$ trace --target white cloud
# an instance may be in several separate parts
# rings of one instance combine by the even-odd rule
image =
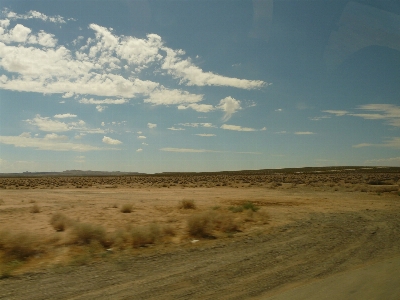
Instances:
[[[253,128],[243,127],[235,125],[232,125],[224,124],[220,127],[223,129],[227,130],[240,131],[244,131],[248,132],[253,131],[257,131],[257,130]]]
[[[156,128],[157,126],[158,125],[153,123],[149,123],[147,124],[148,128],[153,129],[151,128]]]
[[[400,157],[395,157],[391,158],[387,158],[375,159],[367,160],[366,163],[369,164],[381,164],[393,166],[394,165],[399,165],[400,163]]]
[[[379,144],[363,143],[351,146],[355,148],[368,147],[372,147],[370,146],[377,147],[386,147],[391,148],[400,149],[400,137],[393,137],[385,140],[387,141],[383,142],[385,143]]]
[[[351,116],[358,117],[369,120],[385,120],[387,124],[396,127],[400,127],[400,107],[392,104],[367,104],[365,105],[361,105],[356,108],[360,110],[368,111],[368,113],[351,113],[347,111],[335,110],[328,110],[322,111],[333,114],[337,116],[341,116],[346,115]]]
[[[107,144],[114,145],[122,144],[122,142],[118,140],[110,138],[111,137],[104,136],[102,140],[102,142]]]
[[[73,118],[77,117],[77,115],[68,113],[64,114],[57,114],[53,117],[56,118]]]
[[[167,129],[175,131],[181,131],[186,129],[183,128],[176,128],[173,126],[169,128],[167,128]]]
[[[311,135],[315,134],[315,133],[308,131],[300,131],[298,132],[293,133],[296,135]]]
[[[178,125],[188,127],[199,127],[212,128],[216,128],[216,126],[211,123],[180,123],[176,125]]]
[[[6,14],[7,18],[12,19],[10,20],[25,19],[41,19],[42,21],[46,21],[54,23],[66,23],[66,22],[63,17],[59,16],[60,15],[52,16],[50,17],[42,13],[32,10],[25,14],[17,14],[11,11],[7,10],[2,10],[3,14]],[[67,20],[75,20],[71,18]]]
[[[41,117],[40,115],[36,115],[34,119],[28,119],[25,121],[32,125],[37,126],[40,130],[44,131],[63,132],[71,130],[72,128],[71,126],[63,122],[61,122],[57,120],[52,120],[48,117]]]
[[[139,136],[136,138],[141,139],[146,139],[146,136]]]
[[[202,112],[205,113],[215,110],[215,109],[212,105],[206,104],[199,104],[195,103],[193,104],[184,105],[180,105],[179,104],[178,109],[183,110],[190,108],[198,112]]]
[[[137,152],[142,152],[143,150],[144,149],[140,148],[135,151]]]
[[[92,98],[89,99],[85,98],[81,98],[83,99],[79,100],[79,103],[86,104],[123,104],[128,103],[128,100],[126,99],[112,99],[96,100]]]
[[[55,133],[50,133],[52,134],[46,134],[44,138],[44,139],[49,140],[68,140],[68,137],[64,135],[59,135]]]
[[[104,127],[105,126],[105,122],[103,122],[105,121],[101,122],[101,126]]]
[[[84,163],[85,161],[85,156],[76,156],[74,160],[75,162],[80,163]]]
[[[275,110],[277,112],[282,112],[284,110],[280,108]]]
[[[201,134],[194,134],[198,136],[206,137],[217,136],[214,134],[208,134],[205,133]]]
[[[343,116],[349,113],[348,111],[342,110],[325,110],[321,112],[324,112],[336,115],[337,116]]]
[[[144,142],[140,143],[145,146],[148,146],[148,144]]]
[[[212,152],[222,152],[220,151],[208,150],[204,149],[200,149],[182,148],[161,148],[160,151],[173,152],[191,153],[195,153]]]
[[[241,109],[240,102],[240,101],[233,98],[229,96],[221,100],[218,107],[216,108],[223,110],[225,113],[223,120],[224,122],[230,119],[231,117],[236,111]]]
[[[161,87],[161,88],[153,91],[149,94],[148,98],[145,98],[143,102],[148,103],[155,105],[172,105],[187,104],[199,102],[203,100],[203,95],[193,94],[189,93],[189,92],[176,89],[171,90]]]
[[[96,108],[97,111],[100,112],[104,111],[107,107],[108,106],[97,105]]]
[[[137,134],[140,134],[138,135],[142,134],[142,131],[138,131]]]
[[[74,93],[72,92],[68,92],[66,93],[61,97],[64,98],[70,98],[74,96]]]
[[[167,53],[162,65],[162,69],[164,69],[175,78],[180,79],[180,82],[190,86],[196,85],[199,86],[227,86],[245,89],[257,89],[266,85],[265,81],[257,80],[250,80],[226,77],[209,72],[205,72],[191,62],[190,58],[186,59],[179,57],[186,53],[182,50],[176,50],[166,47],[161,48]]]
[[[67,122],[69,123],[58,121],[59,120],[54,120],[48,117],[42,117],[38,114],[32,119],[24,120],[28,123],[39,128],[39,130],[43,131],[52,132],[63,132],[70,131],[74,130],[87,133],[104,133],[105,131],[99,128],[88,128],[83,120],[80,120],[72,122]]]
[[[67,142],[62,142],[58,139],[40,138],[34,138],[26,136],[21,135],[19,136],[0,136],[0,143],[12,145],[16,147],[30,148],[34,148],[38,150],[63,151],[77,151],[81,152],[97,150],[101,150],[101,148],[95,147],[90,145],[82,144],[78,144]]]

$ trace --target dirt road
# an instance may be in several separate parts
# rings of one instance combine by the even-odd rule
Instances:
[[[396,197],[388,200],[391,204],[380,209],[359,209],[348,211],[324,212],[311,212],[300,219],[283,225],[272,227],[269,232],[263,231],[244,236],[221,240],[202,240],[196,243],[182,244],[161,249],[149,248],[135,256],[113,259],[112,255],[104,262],[90,264],[85,266],[51,269],[39,274],[22,275],[0,281],[0,299],[242,299],[266,299],[281,292],[328,276],[393,257],[400,254],[400,206]]]

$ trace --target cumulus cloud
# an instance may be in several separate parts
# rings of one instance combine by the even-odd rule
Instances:
[[[236,111],[241,109],[240,101],[233,98],[229,96],[221,100],[217,108],[220,109],[225,112],[223,119],[224,122],[230,119],[231,117]]]
[[[146,136],[139,136],[136,138],[141,139],[146,139]]]
[[[253,131],[257,131],[257,129],[246,127],[242,127],[237,125],[233,125],[223,124],[221,127],[222,129],[236,131],[244,131],[248,132]]]
[[[161,37],[156,34],[149,34],[143,38],[119,35],[111,29],[95,24],[89,24],[89,28],[95,36],[87,37],[78,36],[71,44],[57,45],[58,41],[54,35],[41,30],[34,32],[29,28],[21,24],[10,26],[10,20],[15,21],[19,19],[40,19],[44,21],[59,23],[65,23],[64,19],[60,16],[50,17],[35,11],[31,11],[24,15],[20,15],[7,11],[8,20],[1,20],[0,45],[0,65],[7,73],[0,76],[0,89],[49,94],[62,94],[62,98],[69,98],[75,95],[84,95],[108,97],[102,101],[91,98],[80,99],[79,103],[101,105],[128,103],[128,98],[143,97],[143,101],[152,105],[177,105],[181,109],[191,109],[201,112],[208,112],[218,109],[224,110],[226,120],[240,108],[238,101],[223,99],[217,107],[207,104],[199,104],[203,99],[203,94],[193,94],[180,89],[170,89],[150,80],[139,79],[142,70],[152,67],[154,71],[165,70],[158,73],[163,76],[169,75],[180,80],[180,84],[203,86],[225,86],[246,89],[259,89],[267,84],[263,81],[232,78],[204,71],[194,64],[185,54],[183,50],[175,50],[167,47]]]
[[[73,131],[73,130],[82,132],[87,133],[104,133],[105,131],[99,128],[91,128],[87,127],[85,122],[82,120],[71,122],[62,122],[58,120],[51,119],[50,117],[43,117],[38,114],[32,119],[28,119],[24,121],[34,126],[38,127],[38,129],[42,131],[53,132],[60,132]]]
[[[104,136],[102,140],[102,142],[107,144],[114,145],[122,144],[122,142],[116,139],[113,139],[109,137],[105,136]]]
[[[36,115],[35,118],[25,120],[30,124],[36,126],[42,131],[43,131],[64,132],[72,129],[72,126],[66,123],[57,120],[53,120],[48,117],[41,117],[40,115]]]
[[[100,112],[104,111],[107,107],[108,106],[97,105],[96,108],[97,111]]]
[[[163,87],[153,91],[144,100],[145,103],[149,103],[153,105],[172,105],[187,104],[199,102],[203,100],[203,95],[193,94],[189,93],[189,92],[176,89],[170,90]]]
[[[157,126],[158,125],[153,123],[149,123],[147,124],[148,128],[153,129],[151,128],[156,128]]]
[[[49,140],[68,140],[68,137],[64,135],[59,135],[55,133],[50,133],[52,134],[46,134],[44,138],[44,139]]]
[[[142,152],[143,150],[144,149],[140,148],[135,151],[137,152]]]
[[[56,118],[73,118],[77,117],[77,115],[68,113],[64,114],[57,114],[53,117]]]
[[[51,138],[47,137],[43,138],[33,138],[24,134],[19,136],[0,136],[0,143],[11,145],[13,145],[16,147],[29,148],[33,148],[38,150],[61,151],[76,151],[81,152],[97,150],[101,150],[101,148],[89,145],[83,144],[79,144],[67,142],[62,142],[63,139]]]

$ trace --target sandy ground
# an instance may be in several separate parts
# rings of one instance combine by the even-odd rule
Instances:
[[[162,188],[156,187],[136,188],[34,189],[12,189],[0,190],[0,229],[15,233],[23,231],[35,233],[48,238],[58,235],[57,239],[62,242],[68,239],[68,232],[55,232],[48,222],[55,212],[60,212],[80,222],[103,225],[109,233],[128,225],[134,226],[152,223],[169,224],[175,228],[177,234],[166,242],[125,252],[107,251],[81,264],[74,264],[70,262],[78,246],[73,250],[60,242],[43,256],[35,257],[16,269],[14,276],[0,280],[0,299],[250,299],[313,299],[308,296],[313,289],[323,290],[322,284],[331,291],[337,290],[332,287],[349,283],[347,276],[352,276],[354,284],[349,291],[356,295],[362,295],[366,282],[375,276],[379,276],[375,290],[382,293],[370,294],[370,299],[379,299],[372,295],[385,295],[394,277],[400,281],[398,272],[387,272],[383,269],[365,267],[400,255],[400,197],[393,193],[376,193],[355,191],[349,188],[317,190],[307,186],[282,186],[276,189],[261,187],[236,188],[230,187]],[[216,239],[202,239],[192,244],[194,238],[188,235],[186,220],[192,214],[204,211],[220,210],[227,211],[229,207],[248,201],[262,208],[250,216],[247,212],[233,214],[240,224],[240,232],[233,234],[219,234]],[[178,209],[178,203],[184,199],[195,200],[197,208],[193,210]],[[119,208],[126,203],[133,204],[133,213],[122,214]],[[30,213],[31,207],[36,204],[40,207],[40,213]],[[399,289],[393,289],[393,293],[400,299]],[[334,297],[328,299],[347,299]]]

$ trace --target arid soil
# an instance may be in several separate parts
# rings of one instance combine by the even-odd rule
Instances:
[[[336,174],[234,175],[196,176],[165,176],[53,178],[0,178],[0,233],[0,254],[1,262],[0,299],[264,299],[336,274],[353,270],[400,255],[400,173],[342,173]],[[128,239],[117,244],[114,234],[123,230],[132,233],[132,228],[143,228],[150,224],[156,225],[166,232],[147,244],[138,246]],[[206,235],[190,233],[188,220],[195,215],[203,217],[212,216],[233,223],[228,231],[221,225],[210,228]],[[109,244],[91,240],[87,242],[74,238],[74,225],[83,223],[104,228],[104,234],[114,237]],[[12,252],[6,242],[22,233],[35,238],[31,242],[34,249],[24,257]],[[72,221],[64,231],[57,232],[49,222],[56,213],[61,213]],[[188,200],[195,204],[194,210],[181,208],[182,200]],[[131,213],[122,213],[121,208],[126,204],[133,206]],[[251,209],[244,208],[247,203],[252,203]]]

